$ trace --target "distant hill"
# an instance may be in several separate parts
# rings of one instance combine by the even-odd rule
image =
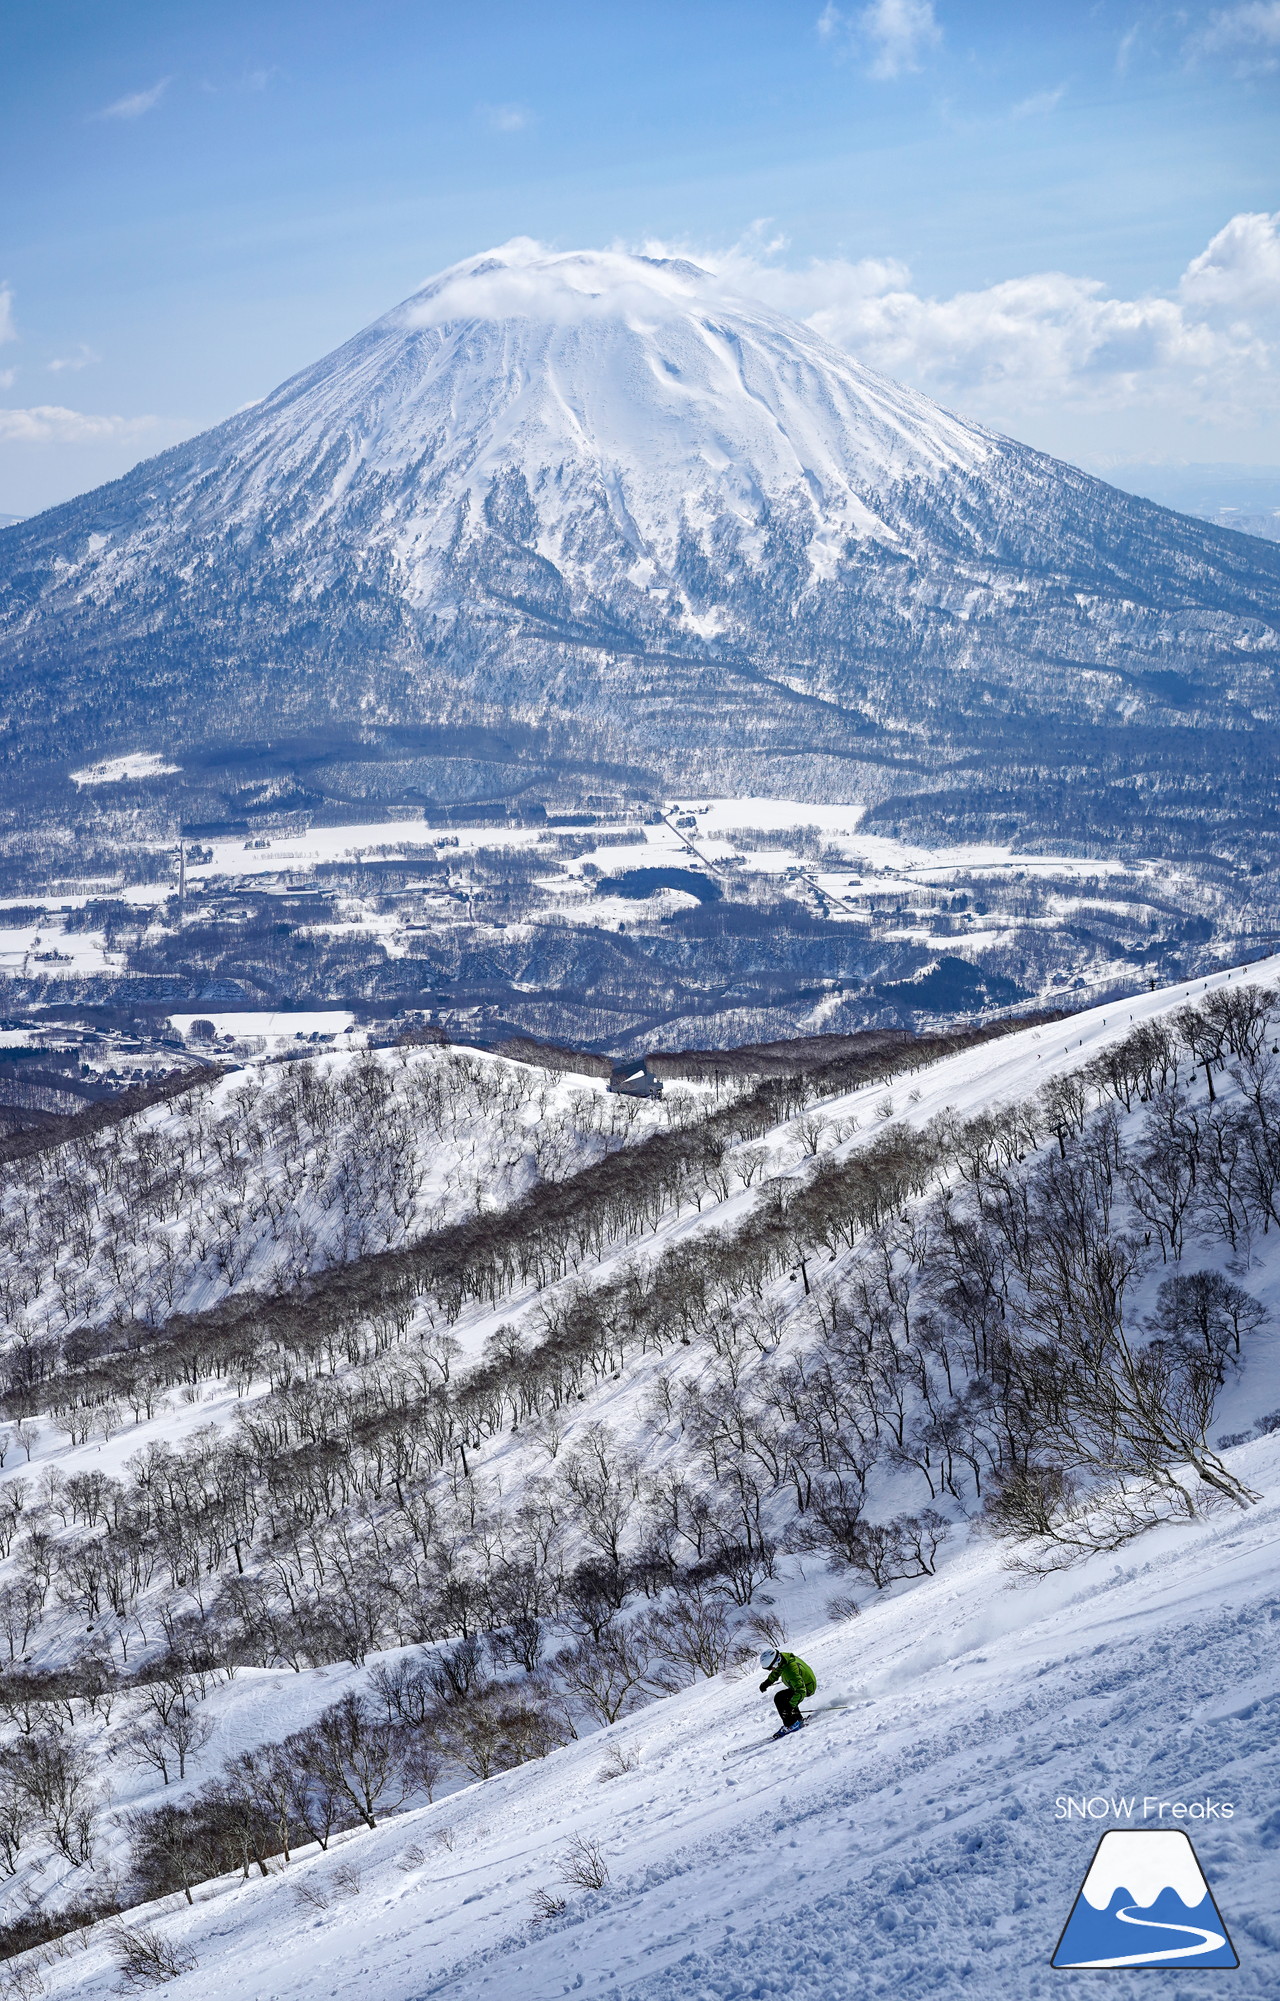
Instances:
[[[1135,464],[1112,467],[1110,478],[1125,489],[1218,525],[1270,540],[1280,540],[1280,467],[1208,463],[1161,466]]]

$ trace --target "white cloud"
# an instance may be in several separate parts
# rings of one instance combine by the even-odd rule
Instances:
[[[80,370],[101,361],[101,357],[85,343],[81,343],[77,352],[71,355],[55,358],[46,364],[47,371],[57,373]]]
[[[17,378],[18,371],[13,368],[0,371],[0,388],[10,388]]]
[[[1211,323],[1233,327],[1268,326],[1273,340],[1280,334],[1280,214],[1242,213],[1235,216],[1190,263],[1180,282],[1180,295],[1189,312]]]
[[[533,123],[533,114],[526,108],[518,103],[483,106],[483,116],[490,130],[505,133],[513,133],[527,130]]]
[[[80,445],[115,441],[140,442],[160,421],[152,415],[126,419],[119,416],[86,414],[60,406],[43,405],[26,408],[0,408],[0,440],[19,443]]]
[[[665,312],[681,317],[706,289],[706,274],[679,258],[637,278],[633,257],[628,251],[556,252],[530,238],[518,237],[482,256],[450,268],[427,283],[397,311],[402,326],[420,328],[472,317],[491,319],[522,316],[576,325],[612,317],[631,308],[648,319]]]
[[[827,42],[861,45],[869,60],[869,75],[878,80],[892,80],[921,68],[923,56],[942,41],[942,32],[933,12],[932,0],[874,0],[855,15],[844,14],[832,1],[828,0],[816,24],[819,37]]]
[[[685,315],[705,294],[709,269],[733,292],[755,296],[802,320],[867,364],[1015,435],[1033,436],[1072,456],[1085,430],[1114,430],[1113,416],[1149,437],[1173,418],[1185,427],[1234,428],[1247,442],[1272,424],[1280,444],[1280,213],[1233,216],[1166,292],[1115,298],[1100,278],[1047,270],[940,297],[918,290],[905,263],[891,258],[786,260],[786,245],[759,223],[740,244],[720,253],[650,241],[637,246],[652,261],[640,276],[630,251],[557,252],[522,237],[438,275],[397,311],[405,327],[439,326],[461,318],[523,316],[575,325],[633,310],[644,322]]]
[[[1280,213],[1237,215],[1190,261],[1173,292],[1129,299],[1110,296],[1102,280],[1056,271],[1037,273],[940,298],[916,291],[907,267],[893,259],[816,259],[796,269],[779,262],[776,245],[764,249],[753,237],[726,254],[701,258],[737,288],[792,312],[863,361],[1004,428],[1016,429],[1021,414],[1162,410],[1203,423],[1249,425],[1256,417],[1280,417]]]
[[[1046,115],[1056,108],[1066,94],[1066,84],[1051,90],[1046,90],[1030,95],[1012,107],[1010,115],[1014,120]]]
[[[1243,0],[1243,3],[1213,13],[1207,26],[1198,37],[1199,45],[1206,50],[1230,48],[1257,44],[1280,48],[1280,0]]]
[[[119,98],[96,114],[100,118],[109,118],[129,120],[142,116],[156,106],[173,80],[172,76],[165,76],[148,89]]]
[[[1246,76],[1275,70],[1280,64],[1280,0],[1243,0],[1238,4],[1215,11],[1204,28],[1190,38],[1186,46],[1190,58],[1223,54],[1236,55],[1236,73]]]
[[[9,287],[4,286],[0,288],[0,343],[17,339],[16,327],[13,315],[13,293]]]

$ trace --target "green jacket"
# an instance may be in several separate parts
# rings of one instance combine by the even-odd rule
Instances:
[[[817,1688],[816,1675],[810,1666],[793,1653],[783,1651],[780,1655],[779,1663],[772,1671],[763,1685],[766,1690],[776,1681],[780,1680],[784,1682],[797,1700],[811,1696]]]

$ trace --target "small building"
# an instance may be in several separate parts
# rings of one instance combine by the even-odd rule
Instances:
[[[611,1093],[644,1098],[661,1098],[663,1091],[663,1081],[649,1070],[647,1058],[636,1058],[614,1065],[608,1089]]]

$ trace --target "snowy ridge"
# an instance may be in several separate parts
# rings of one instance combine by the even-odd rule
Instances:
[[[697,1114],[698,1092],[686,1086],[660,1105],[609,1096],[600,1080],[550,1073],[480,1052],[409,1048],[278,1065],[254,1062],[221,1076],[210,1088],[142,1112],[84,1148],[75,1173],[59,1148],[35,1156],[0,1194],[0,1295],[15,1326],[41,1325],[49,1330],[99,1324],[123,1313],[158,1322],[174,1311],[199,1311],[230,1292],[296,1285],[309,1273],[397,1244],[485,1209],[495,1212],[540,1182],[568,1174],[643,1135]],[[77,1280],[69,1290],[56,1271],[67,1247],[67,1215],[62,1198],[71,1186],[79,1219]]]

